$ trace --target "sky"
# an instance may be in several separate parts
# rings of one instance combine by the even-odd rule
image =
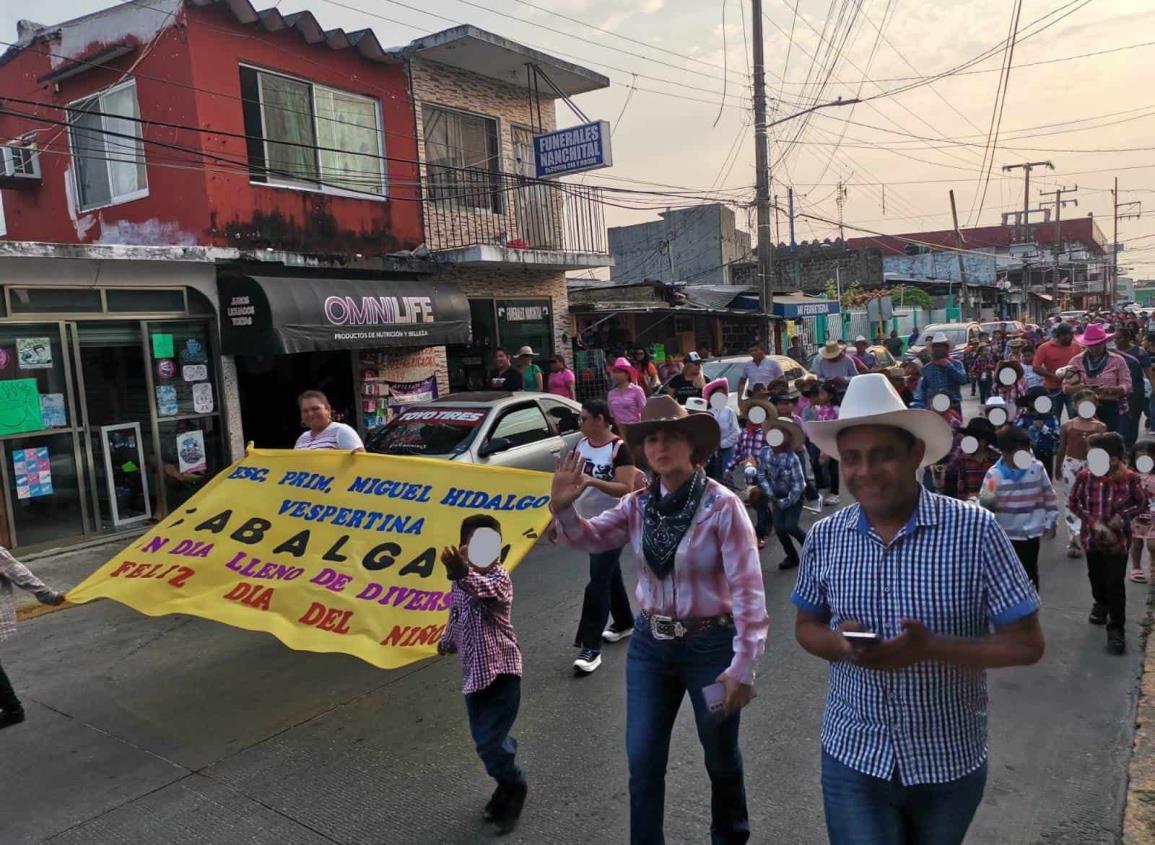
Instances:
[[[1121,273],[1155,279],[1155,93],[1146,93],[1155,55],[1155,3],[1150,0],[1023,0],[989,182],[984,161],[1015,3],[1002,0],[763,0],[767,88],[772,120],[786,119],[770,129],[772,189],[783,207],[790,186],[800,212],[837,222],[839,182],[846,188],[841,212],[846,237],[873,232],[900,234],[951,227],[948,191],[954,189],[961,224],[998,224],[1001,213],[1023,208],[1023,170],[1003,173],[1002,166],[1049,159],[1055,169],[1036,168],[1031,174],[1030,203],[1036,209],[1056,187],[1078,187],[1062,217],[1093,213],[1108,240],[1112,234],[1110,188],[1118,175],[1121,202],[1141,201],[1143,216],[1119,223]],[[615,202],[640,208],[608,208],[607,224],[620,225],[654,218],[661,209],[713,196],[736,205],[740,227],[753,230],[754,153],[750,63],[753,24],[748,0],[279,0],[280,12],[310,10],[325,28],[373,28],[382,44],[393,45],[467,22],[606,74],[611,87],[576,98],[588,117],[612,122],[614,167],[576,178],[585,183],[668,194],[614,194]],[[38,23],[57,23],[112,4],[98,0],[40,0],[33,9]],[[798,241],[838,236],[838,224],[799,218],[795,230]],[[0,40],[15,40],[16,21],[30,12],[23,4],[0,3]],[[877,100],[790,117],[812,103],[878,96]],[[898,94],[895,90],[949,71],[989,52],[990,56],[958,72]],[[561,126],[581,121],[559,104]],[[789,239],[785,215],[780,214],[780,239]],[[276,2],[256,0],[258,10]]]

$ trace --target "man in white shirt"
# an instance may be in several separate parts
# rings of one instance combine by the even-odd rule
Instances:
[[[775,361],[767,356],[761,344],[755,344],[749,350],[752,360],[744,366],[737,388],[737,395],[740,400],[746,397],[746,388],[757,384],[768,385],[784,377],[781,366]]]
[[[333,421],[330,403],[323,392],[315,390],[309,390],[302,393],[298,399],[302,425],[307,429],[297,440],[294,448],[308,450],[315,449],[342,450],[355,453],[365,451],[361,438],[353,428],[343,423]]]

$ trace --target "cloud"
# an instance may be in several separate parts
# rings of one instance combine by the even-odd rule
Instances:
[[[665,4],[665,0],[643,0],[639,10],[641,14],[648,15],[654,14],[662,10]]]

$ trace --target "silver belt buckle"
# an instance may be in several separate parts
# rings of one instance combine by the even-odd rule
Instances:
[[[651,633],[655,640],[670,640],[684,637],[686,633],[686,629],[682,623],[670,617],[665,616],[651,615],[650,620]]]

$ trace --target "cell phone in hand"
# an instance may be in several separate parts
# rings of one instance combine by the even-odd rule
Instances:
[[[702,692],[708,709],[713,714],[719,716],[723,713],[725,698],[725,688],[721,682],[716,682],[703,688]]]
[[[854,646],[862,646],[877,643],[882,639],[877,632],[842,631],[842,635]]]

